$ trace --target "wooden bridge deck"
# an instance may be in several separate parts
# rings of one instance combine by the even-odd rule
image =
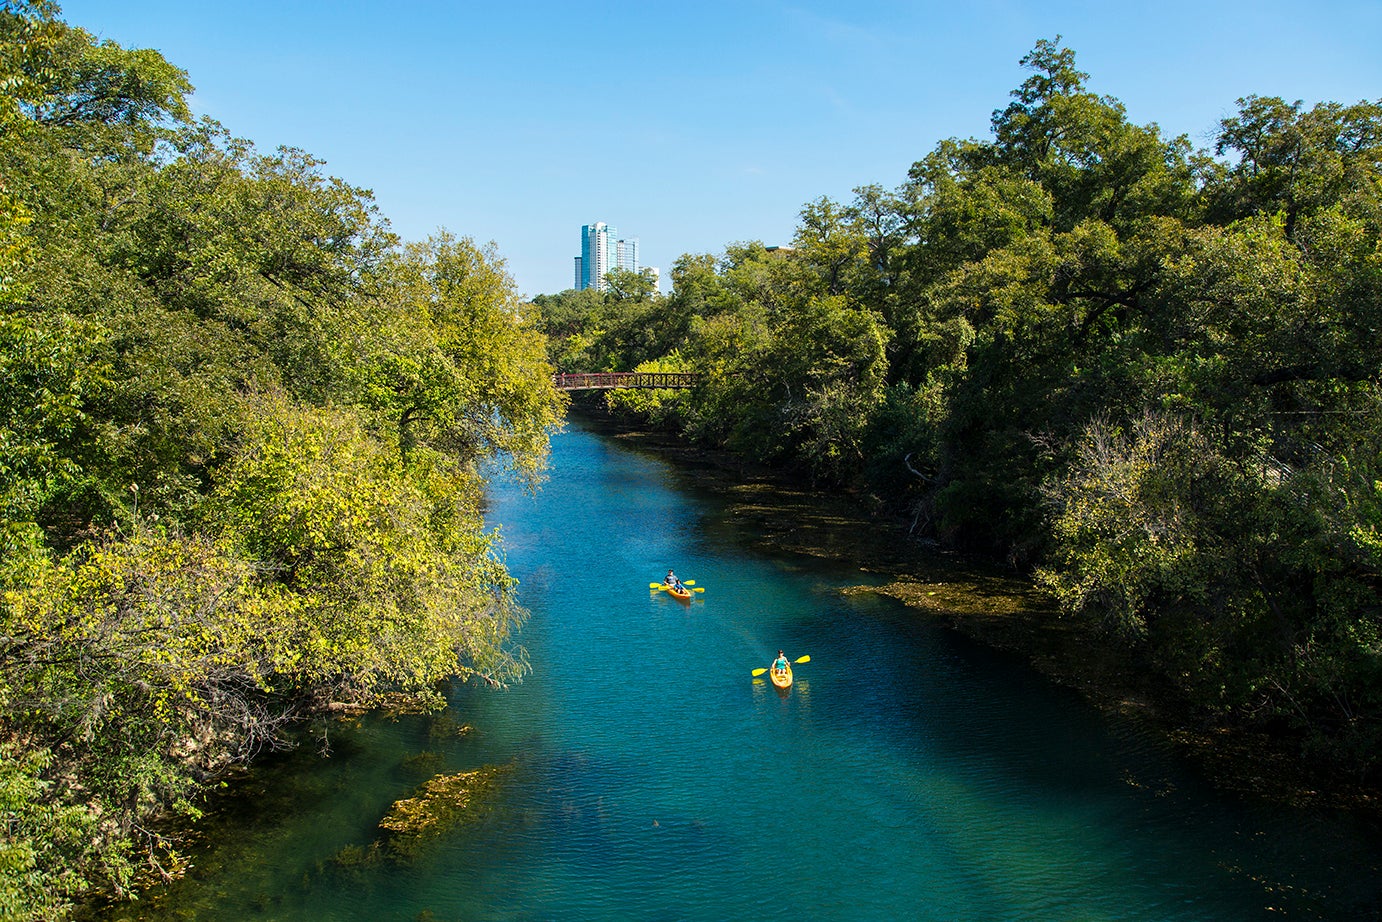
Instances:
[[[576,390],[631,388],[690,388],[695,386],[699,375],[694,373],[644,372],[608,372],[604,373],[560,373],[553,376],[554,385],[558,390]]]

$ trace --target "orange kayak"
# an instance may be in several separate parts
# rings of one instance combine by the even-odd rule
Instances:
[[[692,590],[683,586],[679,587],[675,586],[669,586],[664,590],[669,594],[680,600],[689,602],[692,597]]]
[[[770,668],[769,675],[772,682],[777,688],[786,689],[792,685],[793,679],[792,671],[789,663],[784,672],[778,672]]]

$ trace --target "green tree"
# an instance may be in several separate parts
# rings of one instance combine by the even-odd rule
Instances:
[[[423,243],[409,245],[389,269],[368,309],[355,314],[350,332],[350,366],[361,401],[380,412],[396,430],[398,443],[405,453],[422,444],[469,465],[496,457],[533,481],[546,463],[548,434],[560,425],[566,398],[554,388],[545,339],[537,329],[535,312],[520,303],[501,259],[494,250],[442,233]]]
[[[685,390],[669,388],[624,388],[607,391],[606,403],[610,410],[639,419],[653,426],[667,428],[680,428],[683,423],[689,396]],[[688,371],[690,366],[679,352],[673,351],[663,358],[640,363],[633,371],[644,373],[683,373]]]
[[[438,683],[459,677],[500,685],[519,679],[527,665],[515,633],[523,615],[480,512],[483,463],[498,458],[535,483],[565,403],[552,386],[545,344],[493,250],[445,235],[402,249],[366,193],[324,173],[322,162],[299,150],[263,155],[212,123],[189,123],[186,75],[152,51],[123,49],[60,21],[50,3],[7,4],[0,21],[0,467],[0,810],[8,819],[0,851],[0,916],[56,919],[91,889],[128,896],[147,874],[177,874],[180,860],[158,823],[175,815],[194,819],[219,772],[289,742],[300,721],[340,704],[368,704],[396,691],[438,702]]]
[[[1287,237],[1294,238],[1298,217],[1367,191],[1378,173],[1377,151],[1382,138],[1382,106],[1365,102],[1349,106],[1333,103],[1321,104],[1304,113],[1301,101],[1289,104],[1276,97],[1250,96],[1239,100],[1240,113],[1223,120],[1214,153],[1237,158],[1211,171],[1206,186],[1215,217],[1222,222],[1253,215],[1282,213]]]

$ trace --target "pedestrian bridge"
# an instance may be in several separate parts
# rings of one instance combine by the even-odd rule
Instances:
[[[558,373],[553,376],[554,387],[565,391],[627,388],[664,389],[682,389],[694,387],[701,376],[695,373],[650,372],[605,372],[601,373]]]

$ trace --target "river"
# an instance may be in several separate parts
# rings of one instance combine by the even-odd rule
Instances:
[[[1269,805],[1218,792],[1138,720],[1104,714],[1008,655],[988,649],[868,588],[881,580],[861,566],[764,546],[761,522],[725,491],[707,489],[662,458],[595,433],[575,419],[554,441],[550,481],[534,496],[502,482],[491,491],[487,519],[501,531],[508,564],[531,616],[521,635],[534,669],[522,684],[500,692],[467,684],[451,690],[449,711],[433,716],[374,716],[330,728],[327,758],[316,744],[259,765],[201,825],[204,840],[184,881],[103,915],[107,920],[731,920],[1210,920],[1378,918],[1382,908],[1382,835],[1346,814]],[[406,860],[369,858],[382,816],[430,776],[503,765],[495,793],[463,824]],[[803,662],[786,694],[751,676],[780,649]],[[671,567],[702,590],[689,605],[648,587]]]

